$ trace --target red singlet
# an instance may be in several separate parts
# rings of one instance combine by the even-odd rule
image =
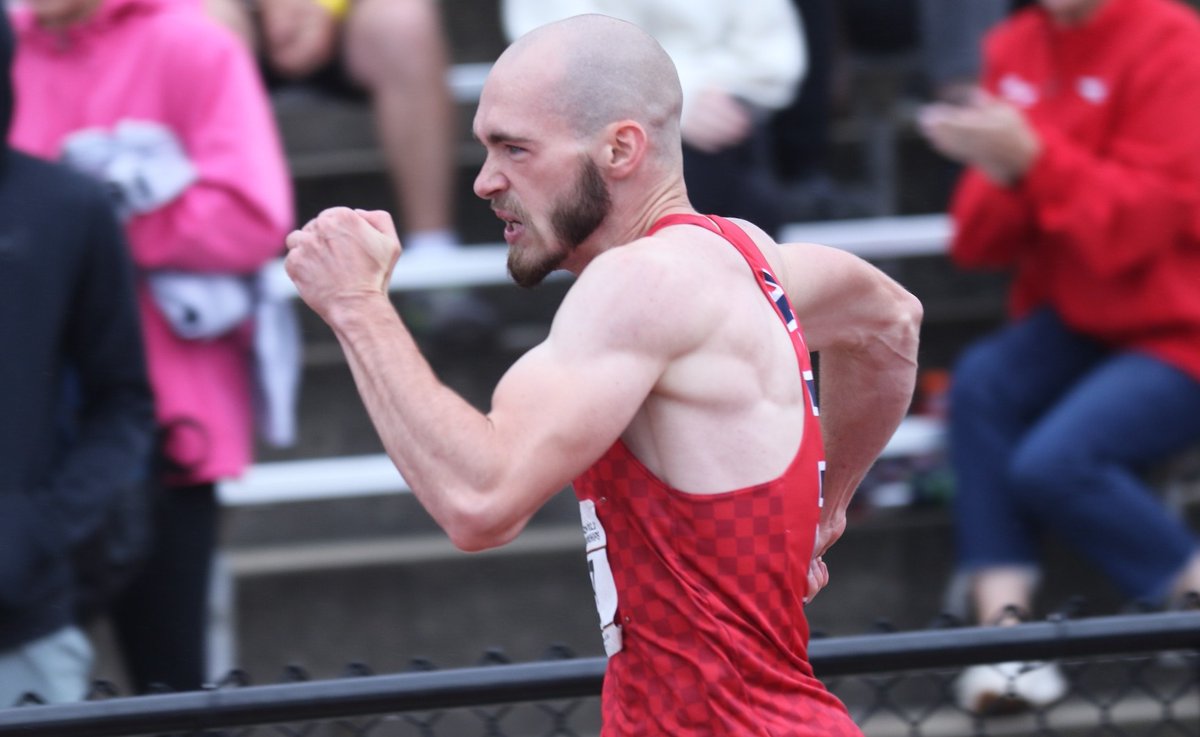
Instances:
[[[656,221],[649,234],[668,226],[691,223],[719,234],[741,253],[793,339],[798,365],[806,383],[806,418],[801,445],[785,474],[771,482],[718,494],[688,494],[667,486],[642,464],[620,440],[574,483],[587,540],[588,560],[609,661],[602,695],[603,737],[661,736],[830,737],[861,735],[842,704],[814,676],[806,655],[809,631],[802,604],[818,521],[824,458],[810,361],[801,331],[781,286],[758,248],[742,230],[724,218],[673,214]]]

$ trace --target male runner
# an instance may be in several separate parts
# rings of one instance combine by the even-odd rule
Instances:
[[[335,330],[384,445],[426,508],[462,550],[479,550],[512,541],[539,507],[575,479],[609,662],[602,705],[605,735],[858,735],[843,706],[814,677],[807,661],[807,627],[802,607],[829,579],[821,556],[842,533],[851,493],[906,411],[913,387],[920,307],[914,298],[880,272],[845,252],[813,245],[778,246],[751,224],[698,215],[690,208],[682,179],[679,130],[680,86],[672,63],[654,40],[631,24],[591,14],[548,25],[518,40],[496,62],[481,97],[473,129],[488,153],[474,187],[506,224],[510,271],[518,283],[531,286],[557,267],[578,275],[554,318],[549,337],[521,358],[502,379],[484,415],[439,382],[388,300],[386,284],[401,248],[386,214],[330,209],[289,237],[287,267],[302,296]],[[821,354],[821,410],[818,418],[805,341]]]

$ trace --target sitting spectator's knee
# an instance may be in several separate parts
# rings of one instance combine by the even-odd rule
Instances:
[[[1034,509],[1044,508],[1049,505],[1060,508],[1069,502],[1068,496],[1076,494],[1090,485],[1086,479],[1096,471],[1098,461],[1090,462],[1062,447],[1050,445],[1040,442],[1026,442],[1020,446],[1014,454],[1009,467],[1009,479],[1012,492],[1024,506]]]
[[[383,80],[409,80],[420,77],[431,67],[435,67],[438,75],[443,74],[446,61],[445,41],[437,4],[431,0],[360,0],[346,21],[345,51],[348,70],[359,82],[369,87]]]
[[[953,368],[950,392],[950,407],[967,415],[985,414],[988,407],[994,403],[1001,394],[1002,384],[1012,378],[1006,376],[997,368],[1000,364],[996,361],[989,343],[974,345],[966,351]]]
[[[246,4],[237,0],[204,0],[203,5],[208,16],[235,34],[253,54],[259,53],[259,43],[254,25],[254,21]]]

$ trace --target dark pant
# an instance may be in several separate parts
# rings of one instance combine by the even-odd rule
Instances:
[[[684,144],[683,149],[684,176],[690,202],[699,212],[749,220],[774,238],[783,224],[780,196],[766,155],[767,133],[765,126],[760,126],[748,140],[730,148],[713,153],[704,152]]]
[[[956,366],[951,396],[950,453],[957,480],[956,507],[960,564],[964,571],[996,566],[1036,566],[1039,534],[1048,533],[1066,542],[1103,571],[1127,596],[1147,601],[1160,601],[1198,546],[1185,524],[1161,502],[1141,477],[1148,466],[1200,441],[1200,381],[1153,357],[1137,352],[1116,352],[1067,328],[1052,310],[1043,309],[972,346]]]
[[[125,663],[137,692],[143,693],[161,690],[184,691],[201,689],[206,680],[206,647],[208,598],[212,558],[216,541],[218,511],[214,485],[163,488],[157,505],[151,550],[145,568],[118,600],[112,611],[112,622]]]

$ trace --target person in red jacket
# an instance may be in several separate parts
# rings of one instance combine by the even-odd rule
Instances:
[[[1008,622],[1029,611],[1037,579],[1039,534],[1051,534],[1073,546],[1133,599],[1164,604],[1200,587],[1200,558],[1195,537],[1142,480],[1141,470],[1200,441],[1200,185],[1200,18],[1178,0],[1041,0],[994,28],[985,45],[983,88],[965,106],[933,105],[922,112],[921,129],[937,151],[967,166],[953,198],[953,258],[960,267],[1009,269],[1013,272],[1008,325],[969,348],[956,366],[951,397],[950,452],[958,483],[957,517],[960,570],[969,576],[976,616],[983,622]],[[1009,664],[967,670],[958,684],[964,706],[974,709],[1054,701],[1066,691],[1057,669]]]

